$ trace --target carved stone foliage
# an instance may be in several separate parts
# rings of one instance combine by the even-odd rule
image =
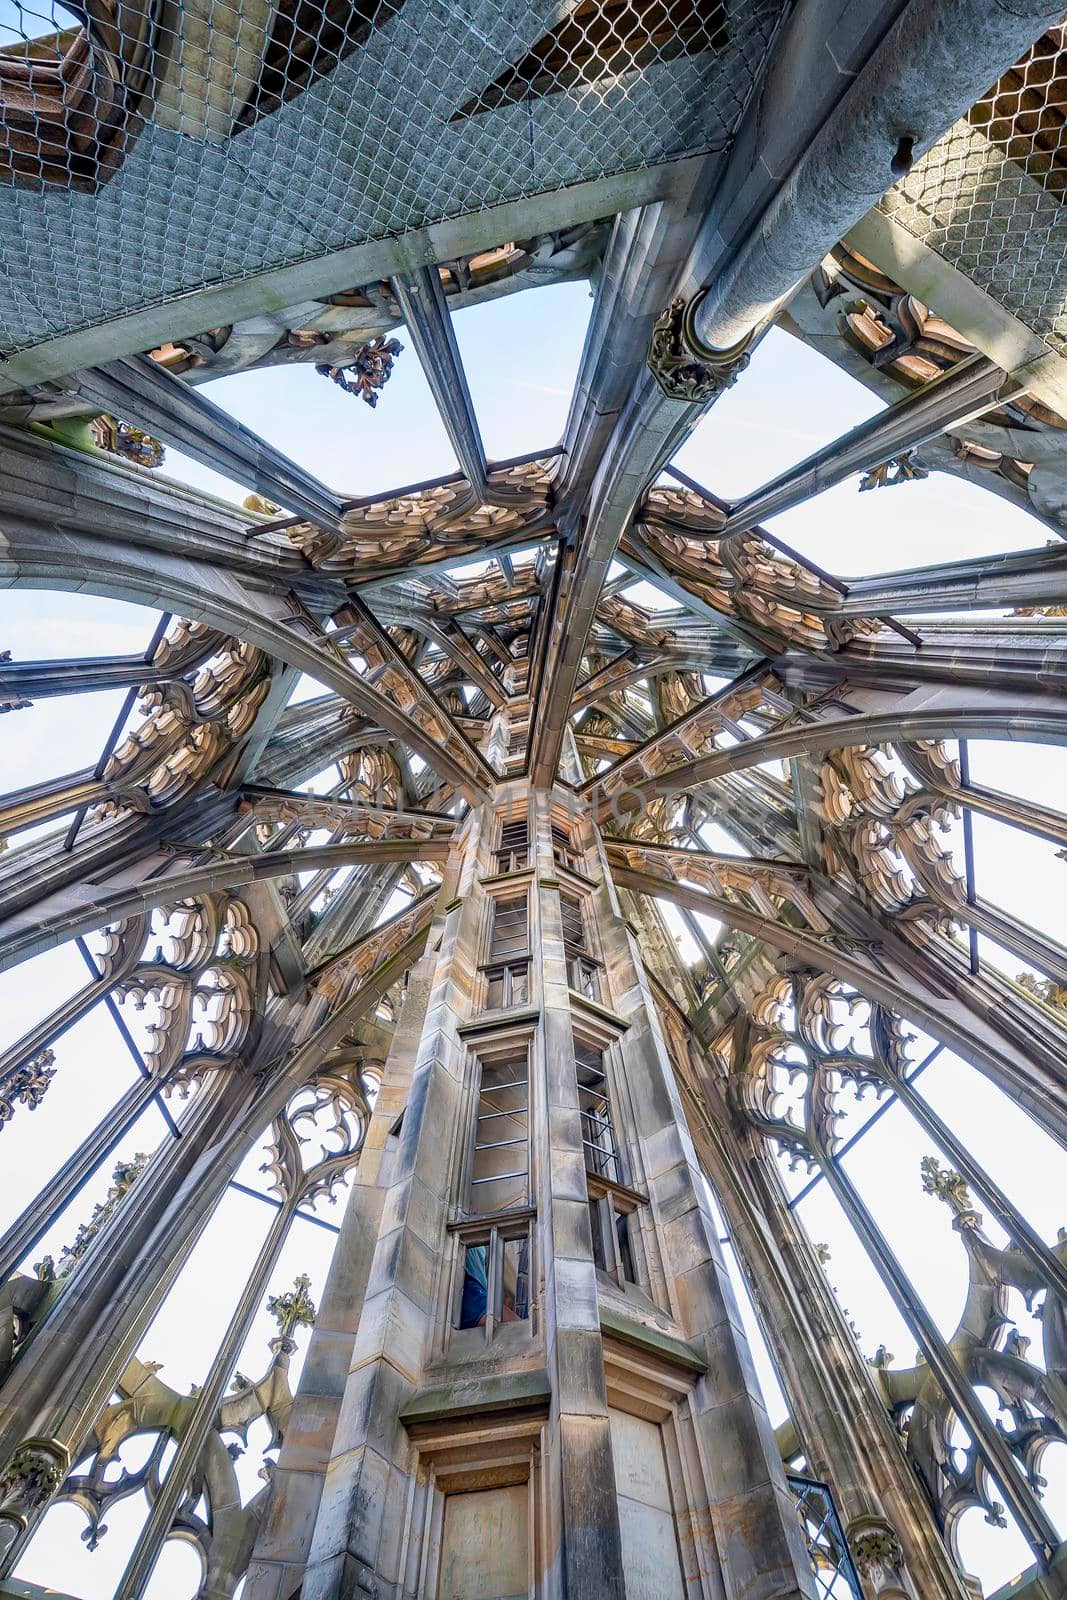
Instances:
[[[827,865],[832,867],[848,860],[874,903],[885,911],[944,929],[951,925],[953,911],[963,905],[963,879],[954,862],[950,834],[960,815],[959,806],[943,789],[958,787],[960,773],[955,759],[941,746],[878,748],[856,745],[836,751],[822,762],[819,771],[819,813],[827,831]]]
[[[360,347],[347,365],[316,364],[316,372],[328,378],[348,393],[362,398],[372,409],[377,405],[380,391],[391,375],[396,358],[404,348],[398,339],[378,336]]]
[[[53,1277],[58,1282],[68,1275],[115,1212],[147,1166],[148,1155],[138,1151],[133,1157],[119,1162],[113,1171],[111,1184],[103,1201],[95,1206],[90,1220],[80,1224],[73,1241],[62,1253],[57,1267],[53,1269],[51,1257],[46,1256],[34,1267],[38,1277],[46,1282]]]
[[[7,1549],[14,1538],[27,1526],[30,1519],[53,1495],[61,1482],[70,1460],[64,1446],[52,1439],[31,1438],[25,1440],[13,1454],[0,1476],[0,1556]]]
[[[929,476],[927,469],[916,460],[913,452],[906,452],[902,456],[876,466],[862,476],[859,487],[861,492],[867,491],[877,488],[894,486],[911,481],[919,481]]]
[[[694,345],[690,326],[695,303],[677,297],[654,323],[649,348],[648,365],[659,387],[669,399],[687,402],[706,403],[732,385],[748,363],[749,355],[746,349],[724,353],[721,360],[712,360]]]
[[[50,1049],[43,1049],[8,1072],[0,1074],[0,1130],[13,1117],[16,1104],[20,1103],[33,1110],[41,1103],[51,1081],[55,1077],[54,1054]]]
[[[336,534],[302,523],[286,530],[288,538],[316,568],[360,581],[377,574],[476,552],[489,540],[534,524],[544,513],[553,462],[529,462],[492,473],[491,486],[508,493],[508,503],[472,505],[468,486],[461,480],[349,507],[342,517],[342,534]]]
[[[850,1549],[857,1570],[864,1583],[878,1600],[906,1600],[910,1593],[905,1574],[904,1556],[900,1541],[891,1525],[874,1515],[855,1519],[846,1530]]]

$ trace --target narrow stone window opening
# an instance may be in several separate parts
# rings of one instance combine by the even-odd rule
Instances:
[[[599,964],[589,950],[585,917],[581,899],[563,890],[560,897],[564,948],[569,988],[595,1002],[601,998],[600,987]]]
[[[525,1004],[529,997],[529,924],[527,895],[496,898],[492,904],[491,927],[486,975],[486,1007],[490,1010]]]
[[[524,817],[517,820],[510,820],[503,823],[500,832],[499,844],[495,854],[496,870],[500,873],[523,870],[529,866],[529,843],[528,820]]]
[[[529,1157],[528,1132],[528,1059],[525,1051],[486,1063],[482,1067],[476,1118],[470,1197],[471,1210],[478,1213],[494,1213],[526,1202],[528,1191]]]
[[[616,1183],[622,1183],[620,1162],[611,1110],[604,1052],[586,1045],[577,1045],[575,1059],[585,1164],[588,1172]]]

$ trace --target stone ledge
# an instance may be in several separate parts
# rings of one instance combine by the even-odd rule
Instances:
[[[707,1372],[707,1364],[688,1343],[638,1321],[623,1317],[616,1309],[601,1304],[599,1312],[601,1335],[612,1337],[677,1366],[681,1366],[696,1374],[702,1375]]]
[[[454,1382],[420,1388],[400,1411],[400,1418],[406,1427],[421,1423],[484,1415],[493,1412],[547,1408],[551,1398],[551,1386],[547,1369],[539,1369],[486,1377],[459,1377]]]
[[[472,1036],[489,1035],[495,1032],[514,1027],[519,1027],[537,1022],[541,1016],[540,1007],[530,1005],[508,1009],[482,1012],[478,1017],[457,1025],[457,1034],[464,1039],[468,1039]]]
[[[1067,1585],[1067,1549],[1061,1548],[1048,1572],[1042,1572],[1035,1566],[1027,1569],[991,1595],[988,1600],[1058,1600]]]
[[[568,989],[572,1009],[580,1014],[584,1012],[589,1016],[608,1025],[620,1035],[630,1030],[630,1023],[613,1010],[599,1002],[590,999],[576,990]]]

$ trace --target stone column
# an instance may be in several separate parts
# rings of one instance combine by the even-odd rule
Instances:
[[[711,1072],[702,1075],[707,1105],[693,1127],[697,1146],[747,1278],[811,1474],[831,1484],[860,1575],[873,1600],[896,1600],[901,1594],[925,1600],[961,1600],[970,1593],[942,1541],[921,1486],[903,1452],[893,1426],[830,1289],[825,1273],[769,1162],[761,1141],[737,1126],[718,1093]]]
[[[539,1201],[545,1284],[545,1344],[553,1391],[550,1423],[558,1450],[558,1594],[570,1596],[597,1594],[607,1600],[622,1600],[625,1589],[600,1326],[597,1274],[594,1263],[575,1065],[574,1038],[563,941],[558,880],[553,855],[548,792],[536,794],[534,840],[537,879],[535,937],[539,934],[543,1001],[544,1107],[540,1128],[543,1160]]]
[[[287,1600],[299,1587],[310,1556],[313,1535],[350,1371],[392,1170],[396,1162],[400,1138],[395,1131],[410,1097],[414,1061],[424,1025],[437,956],[431,951],[410,970],[403,1006],[383,1070],[382,1082],[353,1179],[353,1184],[277,1465],[272,1476],[272,1493],[246,1578],[245,1600]]]
[[[454,848],[442,911],[395,1036],[386,1073],[397,1100],[377,1110],[327,1295],[248,1582],[248,1599],[347,1600],[420,1600],[529,1591],[547,1600],[619,1600],[638,1594],[730,1596],[730,1600],[809,1600],[815,1589],[772,1432],[760,1399],[637,943],[623,920],[588,816],[568,790],[533,791],[518,777],[467,818]],[[610,1182],[589,1147],[587,1087],[579,1090],[576,1044],[605,1066],[616,1149]],[[582,904],[602,962],[599,999],[575,975],[573,906],[565,923],[561,893]],[[514,974],[520,903],[526,906],[528,982],[501,977],[494,919],[502,902],[510,974]],[[525,1263],[529,1305],[502,1298],[509,1240]],[[529,851],[516,842],[516,818],[528,819]],[[636,1256],[623,1253],[632,1223]]]
[[[624,918],[601,850],[602,883],[597,896],[598,928],[619,1015],[629,1024],[620,1048],[649,1203],[649,1223],[662,1264],[666,1293],[680,1335],[703,1356],[707,1370],[693,1392],[692,1409],[703,1449],[710,1514],[727,1594],[752,1600],[815,1594],[796,1514],[717,1237],[717,1231],[636,938]]]
[[[483,812],[469,816],[448,872],[459,893],[447,903],[416,981],[415,1005],[406,1002],[387,1065],[388,1077],[408,1086],[399,1133],[390,1133],[384,1105],[375,1133],[378,1156],[362,1168],[346,1224],[345,1252],[336,1282],[337,1295],[347,1297],[335,1350],[325,1354],[321,1381],[325,1394],[320,1433],[314,1401],[293,1419],[287,1465],[291,1473],[304,1469],[307,1484],[284,1483],[277,1512],[272,1508],[249,1588],[249,1600],[288,1595],[307,1532],[298,1525],[309,1496],[319,1501],[301,1591],[302,1600],[331,1600],[373,1594],[381,1600],[401,1593],[405,1521],[416,1457],[400,1414],[417,1392],[429,1357],[452,1176],[448,1158],[461,1108],[463,1053],[458,1031],[474,979],[474,960],[482,910],[474,879]]]

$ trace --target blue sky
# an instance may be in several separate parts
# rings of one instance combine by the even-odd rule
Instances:
[[[456,465],[409,339],[398,329],[405,348],[375,411],[302,366],[229,378],[209,387],[209,396],[341,492],[361,496],[452,471]],[[802,554],[845,575],[1044,544],[1045,528],[980,490],[946,478],[858,496],[854,480],[770,524]],[[678,455],[678,465],[721,495],[735,498],[876,410],[868,392],[785,334],[774,332],[759,347],[748,370]],[[457,312],[455,326],[488,453],[496,460],[558,442],[591,304],[588,285],[572,283]],[[965,1261],[944,1209],[921,1194],[917,1163],[930,1149],[898,1106],[887,1114],[849,1160],[849,1169],[944,1329],[951,1328],[962,1303]],[[133,1068],[107,1014],[99,1009],[58,1043],[59,1075],[40,1109],[17,1114],[18,1134],[5,1130],[0,1227],[130,1081]],[[179,1389],[201,1378],[232,1308],[234,1290],[271,1218],[266,1206],[230,1193],[141,1346]],[[947,1052],[923,1081],[931,1102],[984,1154],[1010,1195],[1049,1239],[1062,1221],[1065,1161],[998,1091]],[[141,651],[155,626],[155,612],[86,596],[0,591],[0,644],[18,660]],[[5,717],[1,785],[6,791],[93,764],[122,697],[109,694],[50,701]],[[975,820],[980,893],[1067,942],[1067,916],[1057,880],[1067,869],[1048,846],[998,824]],[[138,1506],[127,1501],[108,1518],[111,1532],[92,1556],[78,1540],[83,1520],[73,1507],[58,1507],[22,1564],[20,1575],[96,1600],[109,1596],[136,1534]],[[801,1207],[811,1234],[832,1246],[830,1277],[853,1315],[868,1355],[883,1341],[906,1363],[914,1351],[900,1318],[822,1186]],[[82,960],[69,945],[0,978],[0,1045],[7,1043],[86,979]],[[1062,807],[1066,771],[1062,749],[974,743],[970,751],[975,780]],[[990,1530],[972,1512],[960,1542],[991,1588],[1029,1563],[1019,1537]],[[307,1269],[320,1295],[333,1235],[298,1222],[272,1286],[276,1290]],[[149,1592],[153,1600],[182,1600],[196,1585],[188,1551],[169,1550]],[[169,452],[165,473],[240,502],[246,491]],[[111,1162],[32,1259],[72,1238],[80,1217],[106,1188]],[[263,1364],[271,1324],[262,1316],[238,1365],[251,1375]],[[151,1108],[121,1151],[152,1147],[162,1131],[158,1112]],[[1067,1514],[1067,1471],[1057,1462],[1051,1503]],[[1013,975],[1023,963],[1000,956]]]

